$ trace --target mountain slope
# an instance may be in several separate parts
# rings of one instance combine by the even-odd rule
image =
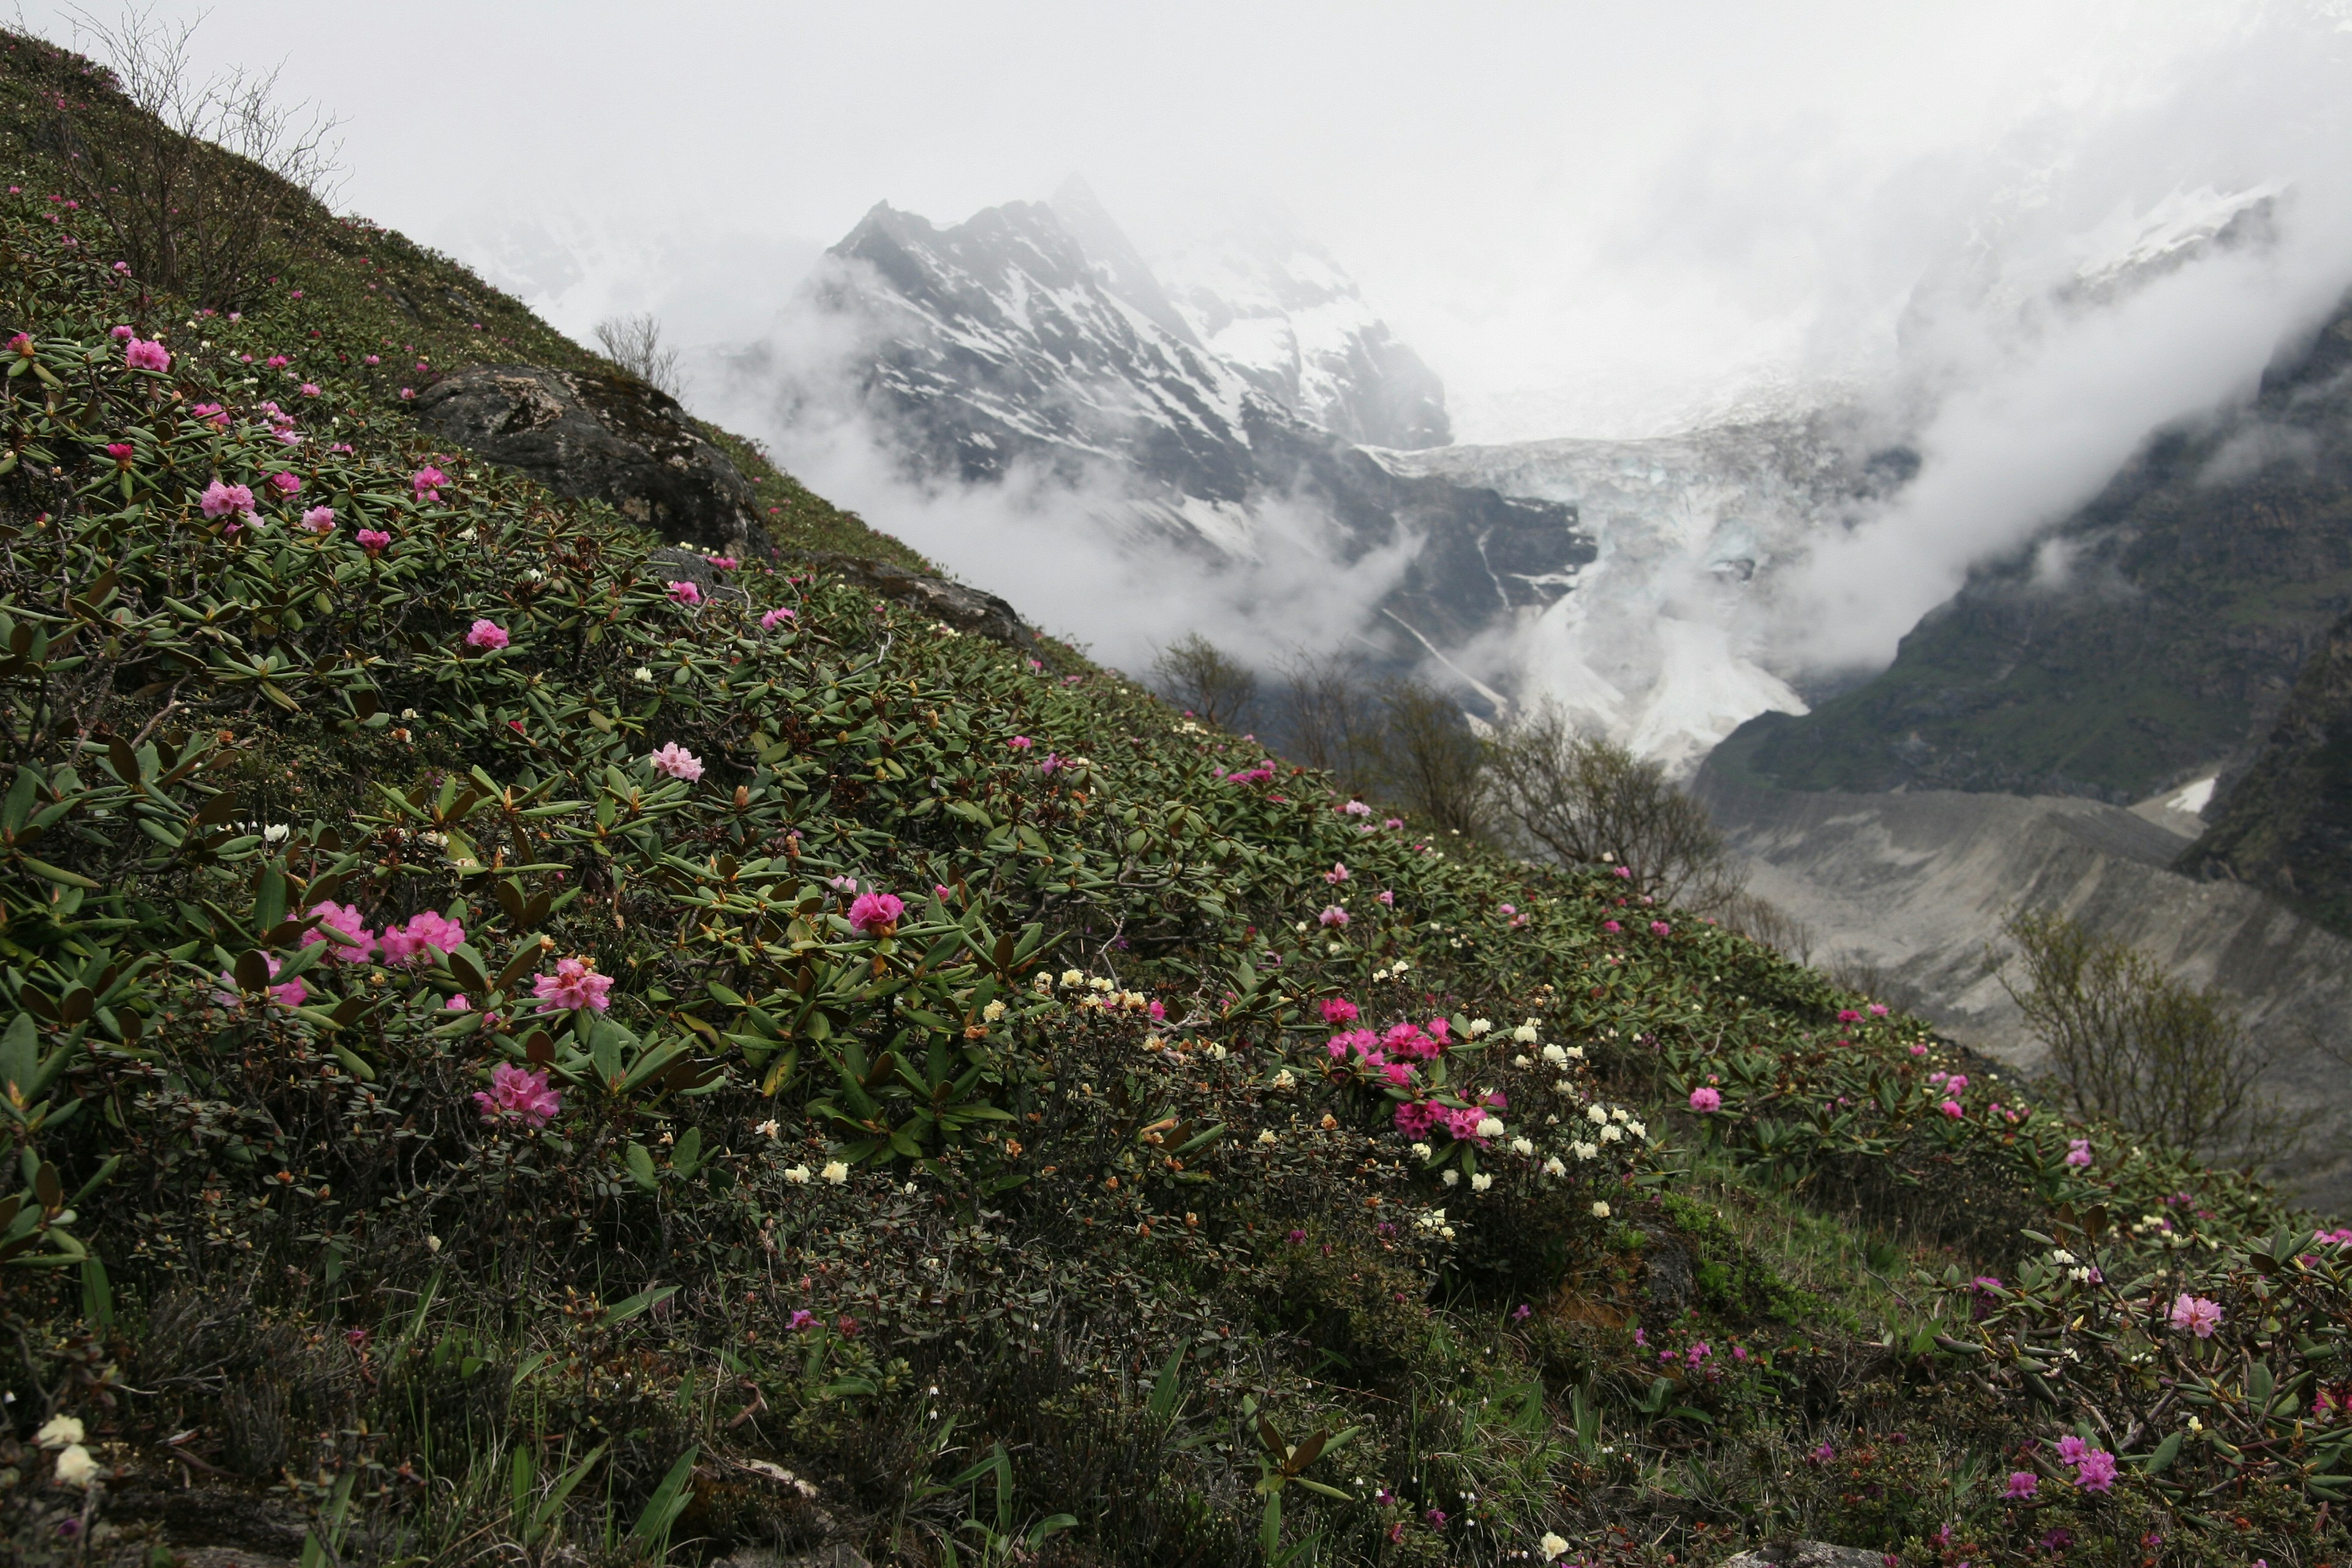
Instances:
[[[2252,883],[2332,930],[2352,937],[2352,616],[2346,616],[2309,657],[2265,746],[2215,811],[2210,830],[2179,858],[2183,870]]]
[[[2123,805],[2214,765],[2242,769],[2268,731],[2305,660],[2352,602],[2352,310],[2279,357],[2252,405],[2200,426],[2160,433],[2095,500],[2030,550],[1976,571],[1961,592],[1910,632],[1891,668],[1801,717],[1764,714],[1731,738],[1711,763],[1786,788],[1865,791],[1906,786],[2086,795]]]

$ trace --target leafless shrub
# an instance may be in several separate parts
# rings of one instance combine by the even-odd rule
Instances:
[[[2095,935],[2067,916],[2020,912],[2003,924],[2022,969],[2021,984],[2002,973],[2000,982],[2050,1051],[2057,1082],[2081,1113],[2112,1121],[2140,1135],[2190,1151],[2270,1166],[2292,1156],[2308,1129],[2310,1118],[2284,1111],[2257,1094],[2258,1084],[2273,1064],[2270,1056],[2256,1048],[2216,988],[2194,989],[2166,973],[2153,959],[2126,944]]]
[[[327,205],[339,183],[341,144],[332,139],[338,121],[310,103],[281,104],[277,96],[278,72],[236,68],[199,80],[193,74],[189,47],[197,22],[162,22],[150,11],[127,11],[113,24],[71,11],[77,33],[96,42],[123,101],[96,99],[88,109],[59,103],[57,130],[69,179],[84,206],[100,214],[111,228],[117,253],[144,287],[177,292],[201,306],[224,310],[241,303],[264,263],[264,247],[287,218],[305,204]]]
[[[1255,707],[1257,684],[1255,675],[1195,631],[1158,651],[1150,668],[1165,696],[1205,723],[1229,730],[1241,730]]]
[[[680,350],[663,343],[659,323],[650,312],[599,321],[593,331],[607,357],[627,374],[675,399],[683,397],[682,382],[678,370]]]
[[[1662,767],[1606,739],[1580,734],[1559,709],[1547,706],[1505,729],[1486,746],[1486,774],[1495,812],[1509,836],[1569,865],[1613,861],[1628,869],[1634,892],[1695,909],[1720,908],[1738,891],[1738,879],[1703,805],[1671,782]]]
[[[1722,900],[1712,910],[1726,927],[1777,952],[1800,965],[1811,965],[1813,934],[1809,925],[1768,900],[1741,889]]]
[[[1459,705],[1437,688],[1415,679],[1386,682],[1379,691],[1378,770],[1388,793],[1431,826],[1468,836],[1479,833],[1486,824],[1482,746]]]
[[[1285,752],[1306,765],[1332,773],[1346,785],[1360,792],[1378,792],[1381,786],[1384,718],[1359,661],[1344,653],[1314,654],[1301,650],[1281,665],[1282,684],[1276,702]]]

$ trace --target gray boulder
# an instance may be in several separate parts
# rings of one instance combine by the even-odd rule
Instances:
[[[1011,604],[999,596],[883,561],[823,553],[811,557],[811,565],[928,615],[960,632],[984,637],[1015,649],[1026,649],[1037,640],[1037,632],[1022,621]]]
[[[740,557],[766,556],[770,543],[758,518],[755,491],[732,462],[697,428],[675,398],[620,373],[577,373],[512,363],[457,371],[419,393],[412,406],[420,426],[488,461],[527,474],[560,495],[601,500],[664,539]]]

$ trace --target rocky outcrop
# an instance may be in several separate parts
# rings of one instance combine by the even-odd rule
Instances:
[[[603,500],[664,539],[736,556],[766,555],[770,542],[758,520],[755,491],[730,459],[700,433],[674,397],[619,373],[583,374],[530,365],[489,365],[456,372],[419,394],[412,406],[421,426],[491,462],[525,473],[558,494]]]
[[[2180,869],[2209,877],[2225,877],[2262,887],[2305,915],[2342,935],[2352,936],[2352,616],[2347,616],[2307,661],[2263,752],[2226,797],[2209,832],[2181,859]]]
[[[918,573],[887,562],[827,553],[811,557],[810,564],[892,600],[905,604],[961,632],[984,637],[1011,647],[1024,649],[1037,640],[1038,633],[1022,621],[1009,602],[998,596],[951,581]]]

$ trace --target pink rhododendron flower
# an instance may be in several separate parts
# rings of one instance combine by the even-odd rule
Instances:
[[[2224,1311],[2217,1301],[2183,1293],[2177,1297],[2170,1311],[2170,1320],[2174,1327],[2192,1333],[2200,1340],[2210,1338],[2222,1321]]]
[[[1867,1010],[1872,1017],[1885,1017],[1888,1014],[1890,1009],[1885,1005],[1874,1003],[1868,1005]]]
[[[173,357],[160,342],[133,338],[126,344],[124,363],[129,369],[169,372]]]
[[[1832,1462],[1835,1457],[1833,1448],[1828,1442],[1824,1441],[1812,1450],[1808,1457],[1817,1464],[1827,1464]]]
[[[1387,830],[1402,830],[1404,825],[1402,819],[1391,817],[1383,820],[1382,827]]]
[[[2116,1458],[2110,1453],[2103,1450],[2092,1449],[2084,1453],[2076,1468],[2075,1486],[2082,1490],[2105,1493],[2112,1489],[2118,1474]]]
[[[522,1069],[510,1064],[499,1064],[493,1071],[490,1089],[475,1093],[473,1097],[485,1124],[514,1120],[534,1129],[543,1126],[561,1110],[560,1094],[551,1087],[547,1074]]]
[[[265,482],[272,489],[281,496],[290,496],[299,491],[302,483],[299,477],[289,472],[281,471],[270,475]]]
[[[1066,767],[1068,763],[1056,753],[1050,752],[1038,764],[1040,773],[1048,776]]]
[[[1418,1140],[1426,1136],[1436,1126],[1440,1114],[1440,1108],[1426,1100],[1411,1100],[1398,1103],[1393,1115],[1393,1123],[1400,1133],[1409,1139]]]
[[[1348,912],[1344,908],[1335,904],[1325,907],[1318,916],[1318,921],[1323,927],[1345,929],[1350,920]]]
[[[127,342],[136,336],[135,329],[127,324],[118,324],[110,330],[110,336],[116,341]]]
[[[1841,1009],[1836,1016],[1840,1024],[1849,1024],[1862,1021],[1863,1014],[1855,1009]]]
[[[760,624],[763,630],[774,630],[778,626],[796,620],[795,612],[788,607],[779,607],[770,610],[761,616]]]
[[[412,485],[417,500],[436,502],[440,500],[439,487],[449,482],[448,476],[436,466],[428,465],[412,475]],[[412,395],[408,389],[403,389],[403,397]]]
[[[1344,863],[1335,862],[1331,869],[1323,874],[1328,884],[1337,885],[1349,879],[1350,874]]]
[[[2088,1139],[2070,1140],[2068,1152],[2063,1161],[2068,1166],[2087,1167],[2094,1162]]]
[[[266,363],[268,368],[276,369],[284,369],[290,363],[289,358],[283,354],[276,354],[268,357]]]
[[[1661,921],[1652,921],[1650,927],[1653,934],[1662,938],[1670,934],[1672,928],[1668,922]]]
[[[1946,1117],[1952,1119],[1962,1119],[1965,1115],[1964,1108],[1956,1100],[1948,1099],[1941,1102],[1939,1109]]]
[[[510,641],[508,632],[488,618],[478,618],[472,624],[464,640],[467,646],[487,650],[497,650],[508,647]]]
[[[1956,1094],[1968,1087],[1969,1080],[1965,1074],[1954,1074],[1946,1080],[1947,1089]]]
[[[2056,1447],[2061,1461],[2071,1466],[2079,1465],[2089,1449],[2084,1440],[2076,1436],[2070,1434],[2060,1439]]]
[[[577,958],[567,958],[559,962],[553,975],[542,974],[533,978],[533,992],[542,1012],[585,1008],[600,1012],[609,1009],[609,994],[614,982],[612,977],[595,973],[591,962]]]
[[[1343,998],[1331,998],[1324,1001],[1320,1006],[1321,1016],[1327,1024],[1333,1025],[1354,1022],[1360,1016],[1360,1010],[1354,1003]]]
[[[1146,1009],[1148,1016],[1155,1022],[1164,1021],[1167,1016],[1165,1004],[1157,999],[1153,999],[1148,1005]]]
[[[335,528],[335,513],[331,507],[320,506],[308,509],[299,519],[302,527],[315,534],[323,535],[333,532]]]
[[[740,565],[740,559],[730,555],[708,554],[703,558],[713,567],[719,570],[734,570]]]
[[[2011,1472],[2003,1497],[2012,1500],[2030,1499],[2035,1496],[2038,1490],[2039,1478],[2034,1472],[2021,1470]]]
[[[299,389],[300,395],[307,397],[317,397],[321,395],[321,389],[314,384],[303,383]]]
[[[1619,922],[1612,920],[1603,921],[1601,928],[1605,932],[1613,934],[1620,933],[1622,928]]]
[[[1612,868],[1612,873],[1616,878],[1623,879],[1631,879],[1632,872],[1628,867],[1620,865]]]
[[[444,956],[466,942],[466,932],[461,923],[429,910],[412,917],[404,926],[387,926],[378,940],[384,962],[399,967],[428,962],[433,952]]]
[[[858,896],[852,904],[847,918],[854,927],[877,939],[891,936],[904,911],[903,902],[892,894],[869,892]]]
[[[319,924],[303,938],[303,946],[331,943],[328,960],[348,963],[364,963],[374,950],[377,938],[366,929],[358,909],[329,900],[314,906],[308,913],[318,918]]]
[[[215,479],[208,487],[200,499],[200,509],[204,516],[209,519],[215,519],[234,513],[245,516],[251,516],[255,500],[249,488],[242,485],[230,485]]]
[[[1009,748],[1018,751],[1031,750],[1034,743],[1031,738],[1025,735],[1015,735],[1008,740],[1007,744]]]
[[[362,529],[356,535],[356,542],[371,556],[376,555],[388,547],[392,541],[389,533],[380,530]]]
[[[135,447],[130,443],[108,443],[105,448],[108,455],[117,465],[119,468],[127,469],[131,466],[135,457]]]
[[[703,774],[704,765],[693,753],[673,742],[667,743],[647,759],[655,770],[670,777],[690,782],[698,780]]]
[[[701,591],[696,582],[688,581],[670,582],[667,585],[669,597],[675,602],[688,606],[699,605],[703,601]]]
[[[1702,1113],[1712,1113],[1719,1110],[1722,1104],[1720,1092],[1715,1088],[1703,1086],[1694,1089],[1689,1096],[1689,1105],[1693,1110]]]
[[[1383,889],[1376,895],[1375,901],[1384,907],[1392,908],[1394,903],[1394,895],[1392,891],[1388,889]]]
[[[1368,816],[1371,815],[1371,807],[1360,800],[1350,800],[1338,808],[1342,813],[1357,816]]]
[[[379,365],[381,362],[381,355],[372,353],[363,356],[363,363],[370,366]],[[374,285],[371,285],[372,289]]]

